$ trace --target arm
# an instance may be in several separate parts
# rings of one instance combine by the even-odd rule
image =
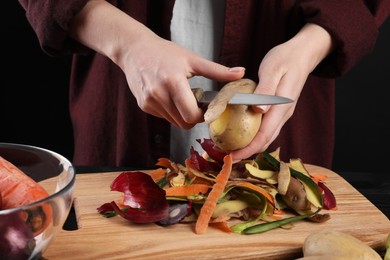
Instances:
[[[164,118],[176,126],[184,128],[190,128],[199,122],[203,121],[203,112],[198,106],[187,79],[195,75],[199,75],[223,82],[241,78],[244,74],[244,68],[229,68],[207,60],[177,45],[158,36],[144,25],[131,17],[127,12],[136,12],[136,9],[130,11],[130,6],[140,7],[145,3],[129,3],[126,13],[122,11],[107,1],[101,0],[69,0],[65,1],[51,0],[18,0],[26,11],[27,18],[34,29],[37,35],[43,50],[50,55],[58,55],[69,53],[95,51],[107,57],[122,69],[126,77],[130,89],[142,110],[158,117]]]
[[[229,81],[241,78],[245,72],[243,68],[230,69],[226,67],[207,60],[167,40],[161,38],[145,26],[112,5],[102,0],[90,0],[72,21],[71,25],[70,36],[77,41],[109,58],[122,69],[126,76],[129,87],[136,98],[139,106],[143,111],[166,119],[176,126],[188,129],[197,123],[203,121],[203,112],[198,106],[187,79],[196,75],[200,75],[220,81]]]
[[[336,0],[320,1],[309,0],[305,1],[299,1],[294,11],[294,17],[304,25],[298,33],[288,41],[271,49],[261,62],[258,72],[260,78],[256,93],[275,94],[292,98],[296,101],[292,104],[254,108],[258,111],[264,113],[262,123],[258,133],[250,145],[232,154],[235,161],[266,150],[279,134],[283,126],[293,114],[301,92],[309,74],[333,78],[343,74],[356,64],[361,58],[373,49],[378,33],[379,27],[390,14],[390,1],[386,0],[369,1],[353,0],[340,1]]]

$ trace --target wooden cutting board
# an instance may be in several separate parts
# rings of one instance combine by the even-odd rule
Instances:
[[[307,165],[309,172],[325,173],[328,177],[327,185],[335,194],[338,205],[337,211],[330,211],[322,210],[321,213],[330,213],[332,219],[322,224],[303,221],[294,224],[291,230],[277,229],[265,233],[250,235],[243,235],[232,233],[225,233],[219,230],[209,227],[205,234],[199,235],[194,233],[192,224],[178,224],[164,228],[154,224],[133,224],[120,217],[105,218],[98,214],[96,208],[105,203],[118,198],[119,193],[111,191],[109,185],[120,172],[115,172],[77,175],[75,191],[75,207],[79,229],[72,231],[60,231],[54,242],[44,254],[44,258],[49,260],[62,259],[159,259],[265,259],[295,259],[302,256],[302,247],[304,240],[310,233],[322,230],[336,230],[348,233],[358,238],[379,252],[384,252],[386,238],[390,231],[390,222],[388,218],[338,174],[322,167]]]

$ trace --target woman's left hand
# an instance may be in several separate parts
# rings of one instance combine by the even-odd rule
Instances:
[[[254,93],[283,96],[294,100],[294,103],[266,106],[261,106],[253,107],[256,112],[263,113],[262,123],[257,134],[249,145],[242,149],[232,152],[233,159],[237,161],[248,158],[252,155],[258,153],[265,151],[268,147],[276,138],[279,134],[283,126],[293,114],[295,107],[308,76],[315,68],[333,49],[332,39],[330,35],[326,30],[319,26],[314,24],[306,24],[292,39],[271,49],[264,58],[261,63],[258,70],[259,82],[257,87]]]

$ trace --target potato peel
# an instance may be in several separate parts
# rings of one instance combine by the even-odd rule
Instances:
[[[249,79],[244,78],[239,80],[230,82],[223,86],[223,88],[219,91],[217,95],[210,103],[204,115],[205,122],[209,124],[218,118],[225,110],[229,100],[233,97],[234,94],[238,92],[241,93],[253,93],[256,87],[256,83]]]

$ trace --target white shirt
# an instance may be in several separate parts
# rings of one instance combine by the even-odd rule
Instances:
[[[223,29],[225,5],[225,0],[177,0],[175,2],[171,24],[171,37],[172,41],[190,50],[207,59],[215,61],[219,54]],[[181,129],[172,125],[171,130],[170,159],[181,164],[189,156],[191,146],[200,153],[204,151],[196,140],[199,139],[209,138],[208,127],[206,123],[202,123],[189,130]],[[200,87],[206,90],[211,90],[216,88],[216,82],[200,76],[196,76],[188,80],[192,87]]]

